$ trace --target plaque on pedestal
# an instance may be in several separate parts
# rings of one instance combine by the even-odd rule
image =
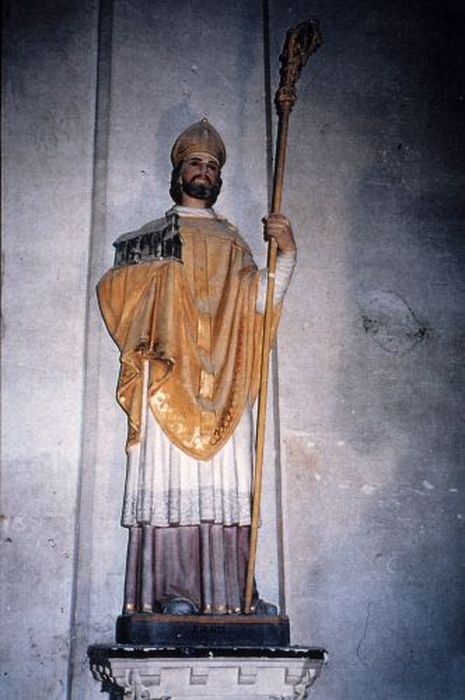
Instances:
[[[126,644],[168,646],[188,646],[205,645],[210,647],[241,646],[260,647],[275,646],[286,647],[290,644],[289,631],[289,619],[285,616],[270,616],[262,617],[254,615],[221,616],[203,615],[190,616],[153,614],[121,615],[117,620],[116,637],[117,643]]]

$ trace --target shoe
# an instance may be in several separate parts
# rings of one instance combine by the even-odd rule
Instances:
[[[267,602],[262,599],[258,599],[254,604],[253,609],[253,613],[258,616],[276,616],[278,613],[278,608],[273,604]]]
[[[162,614],[173,615],[190,615],[197,614],[199,611],[193,602],[186,598],[171,598],[162,604],[161,609]]]

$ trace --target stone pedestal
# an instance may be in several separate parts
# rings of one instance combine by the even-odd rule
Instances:
[[[243,700],[304,700],[328,657],[323,649],[292,647],[259,648],[243,647],[212,648],[208,647],[185,647],[175,648],[94,645],[88,649],[91,670],[95,679],[101,683],[102,692],[109,692],[111,700],[222,700]]]

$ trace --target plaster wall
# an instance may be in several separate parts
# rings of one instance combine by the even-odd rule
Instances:
[[[280,332],[279,351],[284,473],[286,477],[289,612],[293,625],[293,641],[325,644],[330,651],[330,664],[314,691],[314,698],[402,698],[462,698],[464,685],[464,555],[463,382],[464,66],[460,29],[464,10],[456,3],[313,2],[310,11],[322,20],[325,45],[308,65],[300,83],[289,150],[286,208],[292,216],[298,236],[299,264],[287,302],[289,310]],[[271,3],[272,56],[278,55],[280,29],[306,15],[307,2]]]
[[[219,209],[240,227],[263,263],[260,220],[267,207],[267,146],[263,14],[268,9],[272,88],[276,87],[279,53],[286,29],[312,13],[321,19],[325,44],[303,71],[291,124],[284,209],[294,221],[300,260],[287,300],[279,338],[279,393],[270,402],[275,416],[279,398],[280,433],[270,414],[269,455],[259,573],[263,595],[273,601],[283,597],[276,570],[274,464],[283,466],[287,605],[294,643],[326,646],[331,662],[311,694],[322,700],[460,698],[463,686],[463,521],[465,514],[459,391],[463,383],[463,280],[461,276],[463,213],[463,67],[459,30],[464,13],[455,2],[400,3],[364,2],[271,2],[124,1],[32,3],[7,3],[3,144],[4,175],[3,510],[5,520],[2,592],[7,610],[1,695],[10,698],[98,698],[101,694],[86,669],[86,644],[112,640],[121,603],[126,537],[119,523],[124,477],[125,417],[113,398],[119,364],[116,349],[100,321],[93,287],[112,260],[111,242],[168,209],[169,149],[180,129],[206,114],[224,136],[229,150]]]
[[[75,533],[75,503],[78,478],[82,415],[83,358],[92,175],[96,39],[95,2],[6,3],[4,7],[8,29],[4,38],[3,127],[2,131],[3,199],[2,215],[3,235],[2,458],[2,663],[0,696],[7,698],[64,697],[70,644],[69,630],[72,613],[73,559]]]

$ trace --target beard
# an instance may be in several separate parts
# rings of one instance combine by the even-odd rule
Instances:
[[[215,202],[219,194],[221,186],[220,184],[212,185],[202,182],[190,181],[192,182],[182,182],[182,190],[188,195],[196,199],[207,201],[210,207]]]
[[[183,181],[181,175],[182,163],[172,169],[170,185],[170,195],[176,204],[181,205],[183,192],[198,199],[199,197],[199,193],[197,189],[200,185],[202,189],[201,195],[207,197],[202,201],[205,201],[209,207],[215,203],[221,190],[222,184],[221,175],[218,179],[217,183],[213,186],[197,182],[187,184],[187,190],[186,185]],[[195,190],[190,189],[194,186]],[[208,198],[208,194],[210,194],[210,198]]]

